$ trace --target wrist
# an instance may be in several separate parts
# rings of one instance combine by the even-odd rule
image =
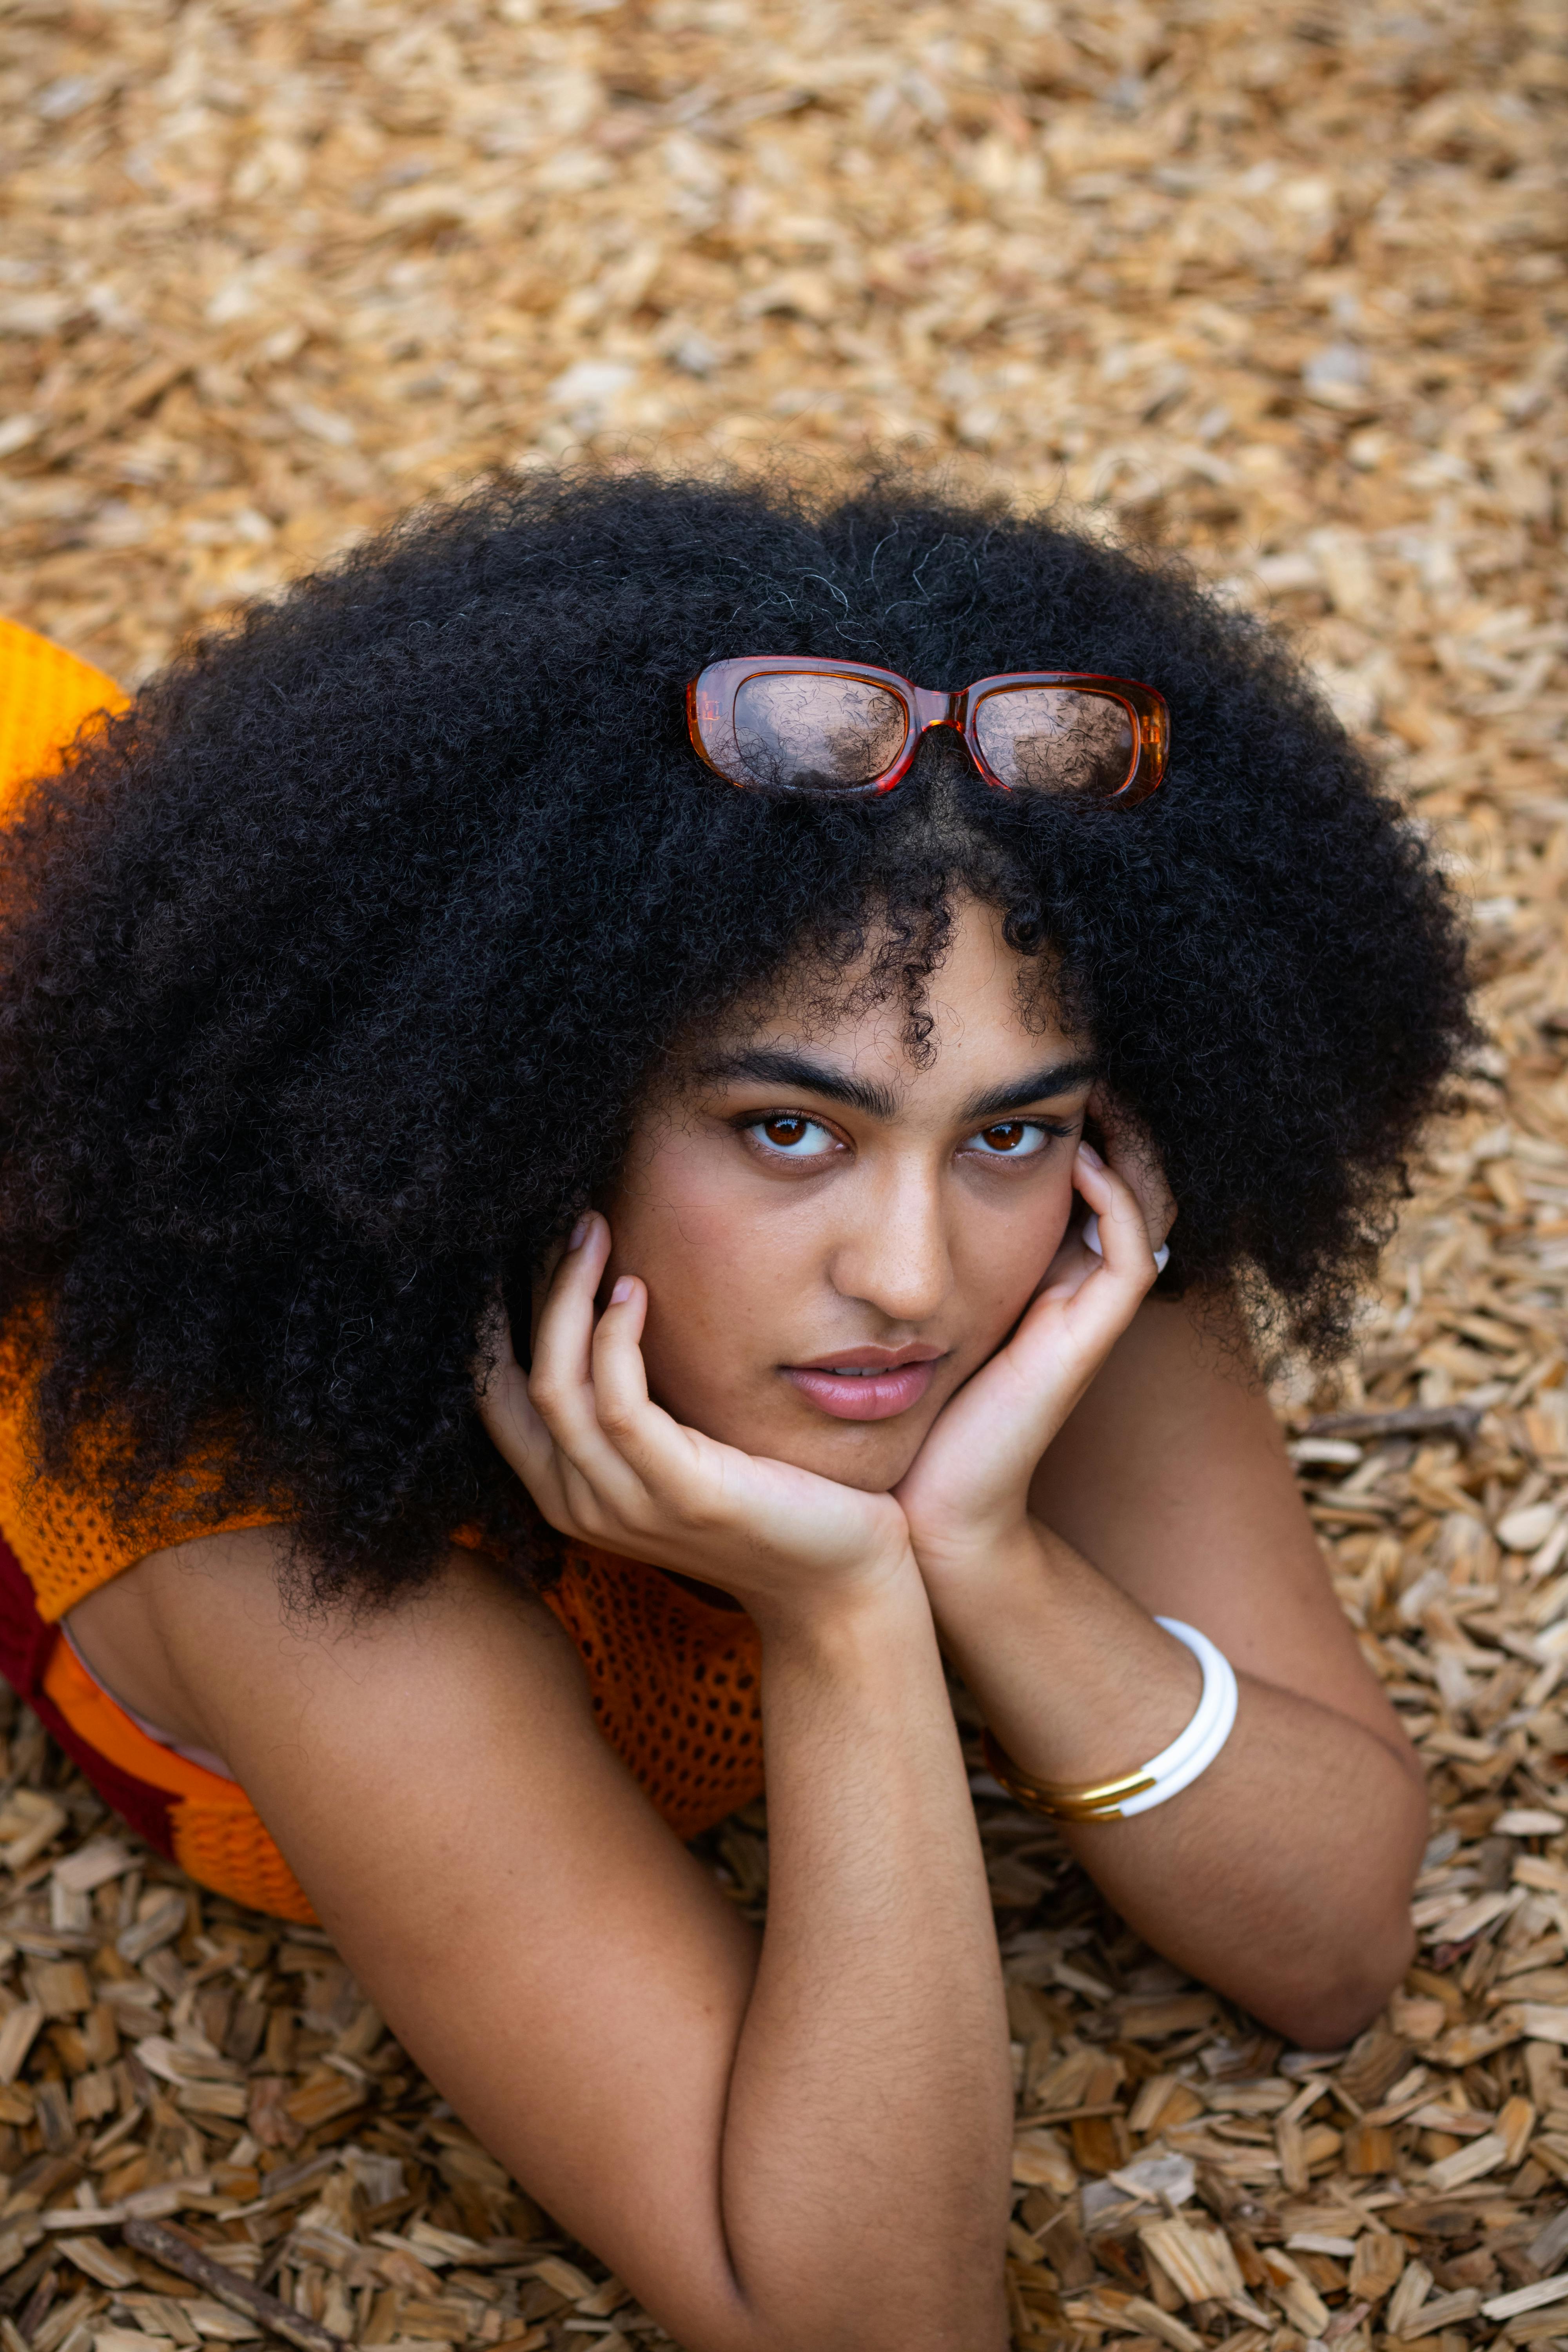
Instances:
[[[1205,1673],[1191,1650],[1056,1537],[1042,1528],[1036,1534],[1034,1570],[975,1581],[932,1602],[943,1645],[973,1696],[993,1737],[1024,1777],[1049,1783],[1090,1784],[1125,1775],[1165,1748],[1190,1723],[1200,1699]]]
[[[863,1644],[884,1639],[890,1629],[921,1620],[930,1624],[931,1609],[914,1553],[908,1548],[866,1561],[855,1574],[828,1582],[811,1580],[775,1587],[745,1601],[767,1652],[792,1654],[829,1663],[837,1657],[852,1657]]]
[[[1026,1510],[1002,1519],[964,1528],[961,1536],[924,1538],[917,1528],[912,1536],[914,1556],[938,1616],[945,1622],[949,1612],[994,1612],[1012,1592],[1037,1594],[1051,1566],[1051,1537]]]

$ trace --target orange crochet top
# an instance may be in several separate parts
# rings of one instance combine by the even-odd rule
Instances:
[[[26,1392],[0,1373],[0,1666],[114,1805],[205,1885],[238,1902],[300,1922],[314,1918],[303,1892],[242,1788],[153,1739],[91,1679],[58,1632],[59,1621],[89,1594],[163,1544],[269,1522],[266,1515],[205,1521],[184,1491],[162,1512],[153,1504],[132,1535],[119,1530],[89,1489],[41,1481],[30,1473]],[[569,1554],[561,1580],[544,1598],[583,1657],[597,1725],[677,1834],[688,1839],[762,1792],[759,1635],[744,1613],[711,1606],[651,1566],[584,1549]],[[84,719],[125,699],[103,674],[30,632],[0,619],[0,820],[29,778],[47,770]]]

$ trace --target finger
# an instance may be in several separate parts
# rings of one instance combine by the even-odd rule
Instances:
[[[515,1367],[504,1388],[498,1381],[479,1396],[481,1420],[492,1442],[514,1471],[536,1496],[540,1484],[548,1476],[555,1454],[554,1441],[531,1400],[521,1369]]]
[[[1036,1299],[1048,1295],[1059,1298],[1070,1296],[1102,1265],[1101,1255],[1092,1244],[1093,1226],[1087,1223],[1068,1223],[1032,1296]]]
[[[1103,1269],[1118,1279],[1134,1280],[1145,1287],[1156,1270],[1142,1202],[1128,1182],[1104,1162],[1089,1144],[1080,1143],[1073,1166],[1073,1182],[1095,1213]]]
[[[563,1235],[549,1246],[532,1284],[529,1336],[531,1361],[536,1347],[539,1325],[557,1275],[570,1252],[578,1246],[586,1231],[586,1218],[579,1218],[569,1237]]]
[[[637,1506],[626,1464],[607,1440],[599,1421],[593,1370],[596,1295],[611,1249],[611,1233],[604,1217],[590,1213],[574,1230],[554,1276],[539,1318],[533,1364],[527,1381],[528,1396],[552,1444],[555,1475],[576,1505],[610,1515]]]
[[[622,1274],[616,1280],[595,1331],[592,1353],[592,1373],[597,1413],[602,1429],[623,1455],[628,1455],[643,1414],[652,1411],[640,1345],[647,1305],[647,1286],[636,1276]]]
[[[601,1419],[601,1402],[595,1381],[598,1318],[595,1303],[612,1243],[607,1223],[597,1215],[586,1219],[580,1238],[575,1233],[554,1278],[541,1318],[534,1367],[528,1383],[531,1399],[552,1444],[551,1475],[557,1483],[575,1523],[594,1536],[641,1525],[648,1516],[647,1490]],[[635,1338],[630,1342],[646,1414],[658,1412],[648,1402]],[[612,1331],[624,1320],[624,1279],[616,1286]]]
[[[1152,1245],[1162,1244],[1176,1219],[1176,1204],[1158,1157],[1149,1139],[1108,1091],[1099,1087],[1090,1097],[1089,1113],[1097,1121],[1105,1139],[1107,1164],[1132,1190],[1142,1208]]]
[[[589,1213],[574,1231],[550,1284],[538,1320],[528,1386],[531,1402],[553,1436],[574,1452],[570,1435],[575,1429],[584,1433],[593,1418],[591,1354],[595,1318],[595,1297],[610,1250],[609,1228],[604,1217]]]
[[[539,1499],[539,1487],[546,1476],[554,1452],[549,1433],[529,1398],[526,1376],[517,1360],[510,1323],[498,1286],[491,1310],[480,1328],[475,1371],[475,1389],[481,1423],[503,1457]]]
[[[619,1276],[595,1333],[592,1373],[599,1423],[607,1439],[643,1486],[680,1505],[696,1466],[692,1436],[650,1399],[640,1340],[647,1318],[647,1286],[635,1276]]]

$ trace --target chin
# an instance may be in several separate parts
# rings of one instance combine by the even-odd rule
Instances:
[[[837,1484],[868,1493],[889,1493],[896,1488],[910,1466],[914,1457],[913,1450],[902,1454],[890,1467],[885,1463],[874,1466],[870,1464],[831,1466],[825,1465],[821,1475],[835,1478]]]
[[[906,1428],[893,1422],[873,1424],[832,1423],[825,1430],[814,1429],[773,1444],[774,1457],[851,1488],[868,1493],[886,1493],[897,1486],[913,1462],[929,1426],[930,1416],[921,1416],[918,1426]]]

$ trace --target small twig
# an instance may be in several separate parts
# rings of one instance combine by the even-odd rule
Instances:
[[[1458,1402],[1452,1405],[1423,1406],[1341,1412],[1315,1416],[1306,1423],[1300,1433],[1308,1437],[1342,1437],[1352,1439],[1421,1434],[1449,1431],[1468,1443],[1474,1439],[1480,1425],[1482,1408]]]
[[[194,2245],[186,2237],[156,2221],[133,2218],[125,2222],[122,2232],[127,2242],[167,2268],[184,2275],[229,2308],[298,2347],[298,2352],[353,2352],[345,2339],[236,2274]]]

